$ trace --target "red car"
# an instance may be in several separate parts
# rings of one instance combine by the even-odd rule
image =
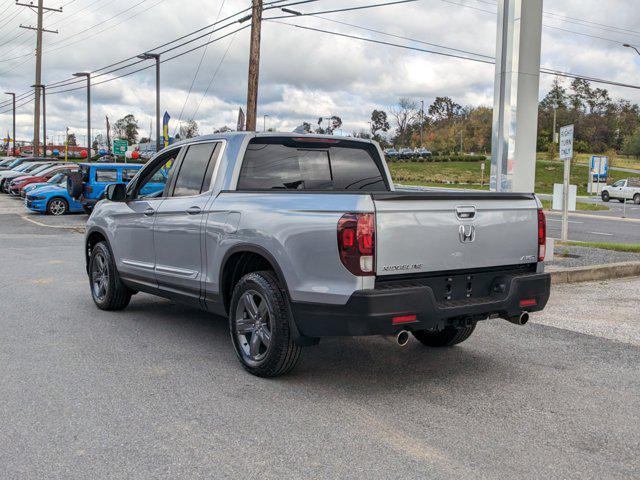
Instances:
[[[20,196],[22,189],[26,186],[33,183],[42,183],[46,182],[55,175],[62,172],[78,171],[79,169],[78,165],[73,163],[68,164],[59,164],[53,165],[49,168],[35,175],[26,175],[15,178],[10,183],[8,189],[9,193],[13,196]]]

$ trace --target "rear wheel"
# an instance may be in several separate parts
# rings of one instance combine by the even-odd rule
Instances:
[[[610,196],[608,192],[607,191],[603,191],[601,194],[602,201],[605,202],[609,202],[610,198]]]
[[[635,194],[633,198],[634,204],[639,205],[640,205],[640,194]]]
[[[109,249],[105,242],[99,242],[94,247],[91,252],[89,267],[90,284],[92,296],[95,304],[102,310],[120,310],[125,308],[129,303],[133,293],[120,279],[113,258]]]
[[[229,310],[229,328],[235,351],[243,367],[251,374],[262,377],[276,377],[290,372],[295,366],[300,358],[301,348],[294,343],[290,326],[291,319],[286,295],[272,272],[263,271],[246,274],[238,283],[234,289]]]
[[[470,337],[476,327],[476,322],[471,325],[464,327],[454,327],[450,326],[440,331],[433,331],[423,330],[413,332],[413,336],[423,344],[430,347],[449,347],[461,343]]]
[[[47,204],[46,208],[46,212],[51,215],[58,216],[63,215],[68,212],[68,203],[65,199],[56,197],[50,200]]]

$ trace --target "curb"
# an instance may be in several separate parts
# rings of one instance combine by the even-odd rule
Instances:
[[[640,276],[640,261],[624,262],[582,267],[574,267],[555,270],[550,270],[552,284],[559,284],[585,282],[629,277]]]

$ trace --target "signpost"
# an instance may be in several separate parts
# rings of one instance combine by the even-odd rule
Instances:
[[[589,173],[588,188],[588,193],[600,195],[601,191],[601,180],[606,185],[608,175],[609,163],[609,157],[605,156],[594,156],[591,157]]]
[[[568,125],[560,128],[560,142],[559,144],[560,158],[564,163],[563,194],[562,224],[561,237],[562,241],[568,241],[568,221],[569,199],[570,170],[571,162],[573,155],[574,125]]]
[[[124,157],[126,153],[128,147],[128,143],[127,140],[117,139],[115,139],[113,143],[113,147],[114,155],[116,156],[120,156]]]

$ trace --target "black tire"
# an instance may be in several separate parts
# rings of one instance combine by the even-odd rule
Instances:
[[[272,272],[262,271],[250,273],[241,278],[234,289],[229,310],[229,329],[234,349],[244,369],[254,375],[261,377],[276,377],[290,372],[298,363],[302,349],[294,343],[290,326],[292,321],[287,296]],[[249,314],[245,297],[252,297],[253,314]],[[258,344],[255,351],[254,344]],[[268,345],[264,340],[268,339]]]
[[[635,194],[633,198],[633,200],[634,204],[639,205],[640,205],[640,194]]]
[[[47,202],[46,209],[46,213],[49,215],[60,216],[66,214],[69,210],[69,206],[67,200],[61,197],[54,197]]]
[[[476,322],[471,325],[466,327],[453,327],[449,326],[440,331],[430,331],[424,330],[412,332],[415,338],[425,345],[431,347],[449,347],[460,343],[469,338],[476,328]]]
[[[102,310],[112,311],[124,309],[129,303],[133,292],[125,285],[121,281],[118,273],[110,250],[105,242],[99,242],[92,248],[89,265],[89,280],[92,297],[97,307]]]
[[[610,196],[608,192],[607,191],[603,191],[601,194],[602,201],[605,202],[609,202],[610,198]]]
[[[69,195],[73,198],[78,198],[81,196],[83,189],[83,174],[80,172],[70,172],[67,177],[67,191]]]

